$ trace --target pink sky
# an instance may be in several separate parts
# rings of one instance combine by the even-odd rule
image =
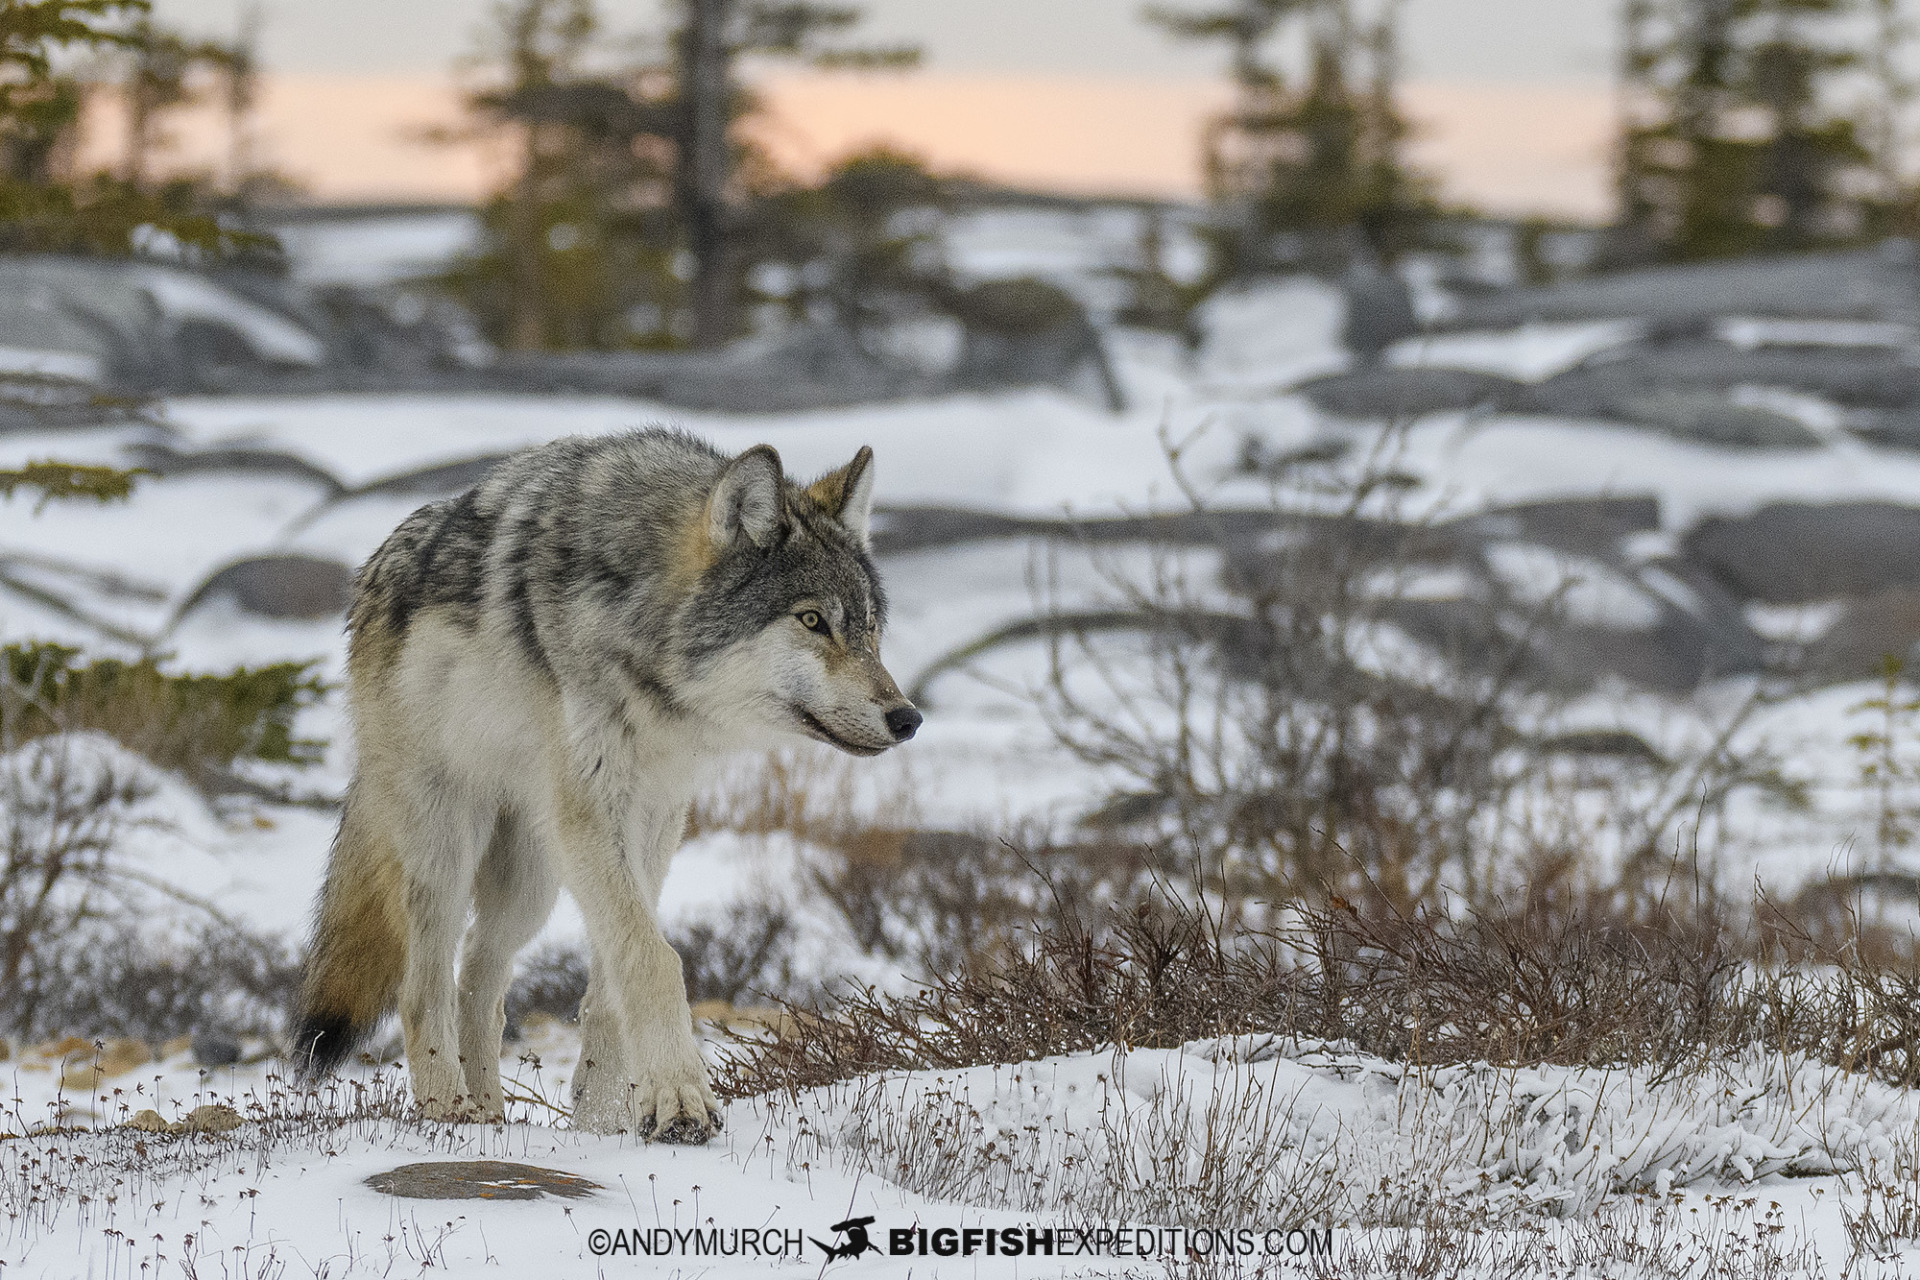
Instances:
[[[919,153],[935,165],[1019,184],[1081,192],[1198,195],[1197,141],[1202,122],[1226,100],[1224,87],[1216,81],[1080,75],[979,75],[925,71],[904,76],[782,75],[762,82],[771,110],[760,131],[782,162],[803,172],[864,145],[884,140]],[[1448,195],[1495,210],[1600,217],[1607,211],[1606,147],[1611,121],[1610,97],[1603,82],[1427,81],[1407,85],[1406,104],[1422,127],[1415,155],[1442,178]],[[458,121],[458,102],[451,82],[423,75],[282,73],[270,78],[261,111],[261,152],[325,199],[468,199],[488,189],[499,173],[495,158],[478,146],[429,146],[416,139],[421,128]],[[219,154],[216,130],[195,126],[182,128],[182,157],[206,161]],[[95,148],[110,151],[112,128],[96,131]]]

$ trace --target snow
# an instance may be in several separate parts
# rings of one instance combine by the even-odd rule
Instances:
[[[141,1275],[139,1262],[166,1254],[173,1275],[193,1234],[201,1274],[615,1274],[659,1262],[594,1258],[584,1244],[593,1228],[777,1227],[831,1240],[830,1224],[871,1212],[879,1229],[1086,1224],[1092,1203],[1146,1226],[1198,1220],[1180,1200],[1202,1182],[1163,1146],[1171,1133],[1204,1135],[1212,1116],[1275,1205],[1310,1192],[1330,1198],[1311,1221],[1339,1227],[1343,1248],[1395,1239],[1396,1219],[1366,1193],[1427,1191],[1483,1207],[1499,1240],[1592,1247],[1583,1222],[1626,1236],[1652,1231],[1662,1205],[1727,1239],[1784,1221],[1781,1239],[1827,1260],[1846,1259],[1843,1203],[1861,1203],[1864,1170],[1891,1166],[1920,1125],[1915,1095],[1812,1063],[1765,1054],[1660,1077],[1647,1071],[1394,1065],[1343,1045],[1253,1039],[1131,1050],[963,1071],[873,1076],[799,1097],[733,1103],[725,1138],[701,1150],[581,1135],[534,1105],[504,1126],[453,1129],[371,1118],[334,1132],[254,1123],[235,1137],[150,1140],[145,1165],[127,1157],[125,1132],[48,1139],[121,1172],[117,1199],[68,1195],[0,1227],[6,1276]],[[1346,366],[1339,291],[1308,280],[1222,294],[1200,317],[1208,340],[1190,362],[1176,340],[1123,333],[1114,356],[1134,407],[1116,415],[1052,390],[956,396],[771,417],[686,412],[634,399],[451,394],[182,398],[163,405],[164,425],[0,435],[0,467],[53,457],[124,464],[130,445],[279,449],[323,469],[351,491],[420,468],[505,452],[567,435],[681,424],[732,451],[765,440],[795,475],[841,466],[862,443],[876,448],[879,501],[1041,517],[1186,509],[1164,450],[1177,443],[1185,475],[1218,503],[1259,506],[1268,482],[1235,471],[1246,439],[1271,457],[1333,439],[1414,479],[1399,501],[1417,511],[1459,513],[1554,497],[1654,495],[1662,529],[1633,541],[1634,554],[1669,552],[1680,532],[1707,515],[1740,515],[1770,501],[1920,500],[1920,457],[1853,441],[1811,404],[1789,407],[1824,430],[1819,448],[1727,451],[1614,425],[1518,415],[1434,414],[1390,435],[1324,419],[1283,389]],[[0,506],[0,554],[121,628],[152,637],[182,671],[315,659],[332,680],[345,674],[339,620],[267,621],[225,603],[179,607],[219,567],[242,557],[292,551],[358,564],[423,497],[333,490],[311,478],[225,471],[171,476],[111,505]],[[1105,775],[1071,759],[1030,696],[1047,674],[1046,645],[1009,644],[932,685],[928,720],[912,746],[876,761],[849,762],[806,745],[789,749],[858,814],[897,825],[990,832],[1027,824],[1061,832],[1096,801]],[[1727,817],[1725,875],[1790,894],[1810,878],[1879,865],[1859,754],[1848,742],[1877,690],[1870,682],[1746,708],[1752,681],[1724,681],[1683,702],[1604,686],[1577,701],[1567,722],[1630,729],[1669,755],[1700,747],[1738,716],[1737,746],[1765,743],[1808,786],[1809,807],[1791,811],[1756,799],[1733,804]],[[327,859],[334,813],[324,807],[211,802],[110,743],[82,736],[74,751],[148,785],[123,854],[151,877],[266,932],[298,936]],[[1030,615],[1043,600],[1097,605],[1112,573],[1139,574],[1149,559],[1136,547],[1096,554],[1016,537],[889,555],[887,662],[903,686],[974,637]],[[898,969],[857,950],[808,887],[808,861],[820,852],[794,837],[708,830],[674,862],[663,893],[663,917],[672,926],[725,920],[728,907],[758,898],[792,906],[804,934],[800,963],[812,973],[892,986]],[[581,1174],[607,1189],[583,1202],[396,1201],[363,1185],[366,1175],[418,1158],[511,1158]],[[1495,544],[1488,559],[1525,599],[1558,598],[1577,621],[1651,627],[1656,569],[1634,581],[1615,566],[1518,542]],[[1537,379],[1632,337],[1629,326],[1539,326],[1396,347],[1395,363],[1445,363]],[[1087,262],[1138,231],[1136,222],[1087,223],[1084,244],[1014,216],[962,226],[966,262],[985,270],[1085,273]],[[280,1106],[265,1062],[201,1075],[181,1052],[111,1082],[130,1108],[190,1106],[213,1096]],[[1115,1260],[865,1258],[847,1275],[1112,1273]],[[506,1062],[527,1090],[562,1103],[578,1048],[569,1031],[532,1026]],[[376,252],[347,235],[312,250],[301,270],[349,273],[364,250],[369,277],[420,254],[450,225],[427,220]],[[353,768],[338,699],[306,711],[299,730],[333,744],[314,770],[273,776],[336,797]],[[59,1106],[58,1063],[28,1053],[2,1064],[18,1133]],[[0,594],[0,639],[55,638],[113,649],[79,621]],[[1895,343],[1896,334],[1753,321],[1729,341]],[[1834,605],[1748,610],[1769,638],[1817,636],[1835,621]],[[677,1260],[658,1268],[729,1277],[779,1264],[739,1257]],[[937,1155],[923,1139],[944,1132],[997,1154],[971,1165]],[[0,1200],[35,1144],[0,1139]],[[561,905],[541,942],[579,942],[578,911]],[[1463,587],[1445,571],[1395,586],[1438,599]],[[1407,666],[1424,652],[1387,634],[1377,662]],[[1189,558],[1194,593],[1216,593],[1217,560]],[[73,1118],[105,1124],[106,1112],[69,1097]],[[175,293],[178,309],[227,303]],[[1787,405],[1776,393],[1744,392],[1755,403]]]
[[[1733,345],[1746,349],[1768,346],[1817,346],[1906,348],[1913,346],[1917,335],[1911,326],[1884,321],[1808,320],[1737,316],[1721,318],[1713,327],[1714,335]]]
[[[137,268],[133,275],[166,317],[173,320],[198,319],[220,323],[239,333],[262,359],[295,366],[318,367],[327,363],[326,345],[301,326],[201,276],[157,265]]]
[[[7,346],[0,346],[0,372],[66,379],[82,382],[96,382],[103,376],[104,366],[99,357],[88,353]]]
[[[1447,333],[1404,339],[1386,352],[1388,363],[1408,367],[1431,366],[1476,370],[1526,381],[1539,381],[1565,371],[1586,359],[1639,338],[1644,327],[1635,321],[1609,320],[1588,322],[1531,324],[1513,332],[1475,332]]]
[[[294,279],[308,285],[369,287],[394,284],[442,273],[460,256],[481,247],[480,219],[469,209],[449,209],[400,214],[276,223],[271,229],[290,259]]]
[[[1583,1219],[1610,1203],[1607,1231],[1646,1229],[1622,1211],[1652,1201],[1691,1217],[1695,1249],[1779,1223],[1780,1247],[1837,1260],[1848,1256],[1843,1205],[1861,1203],[1863,1173],[1884,1178],[1917,1124],[1912,1095],[1809,1063],[1759,1058],[1704,1072],[1404,1067],[1328,1042],[1246,1037],[947,1072],[895,1073],[825,1089],[733,1101],[720,1139],[693,1150],[577,1134],[552,1124],[579,1049],[566,1029],[540,1023],[508,1075],[524,1103],[508,1125],[415,1125],[380,1114],[394,1087],[394,1069],[354,1068],[346,1078],[375,1104],[350,1125],[320,1126],[264,1064],[199,1072],[179,1053],[78,1096],[58,1087],[58,1059],[29,1057],[12,1070],[15,1125],[64,1110],[69,1124],[110,1121],[150,1107],[171,1118],[206,1102],[226,1102],[254,1121],[230,1137],[145,1137],[138,1156],[122,1131],[0,1145],[8,1186],[66,1184],[0,1235],[20,1276],[139,1274],[141,1262],[228,1259],[247,1275],[312,1272],[342,1277],[436,1270],[452,1276],[590,1274],[679,1266],[720,1278],[819,1263],[835,1222],[870,1214],[881,1249],[943,1229],[1108,1229],[1105,1259],[987,1255],[977,1235],[972,1256],[868,1256],[849,1270],[868,1275],[1110,1274],[1116,1266],[1166,1266],[1197,1236],[1206,1250],[1245,1231],[1285,1252],[1288,1229],[1324,1232],[1336,1258],[1390,1239],[1425,1206],[1452,1205],[1515,1246],[1581,1239]],[[396,1200],[365,1185],[368,1176],[414,1162],[474,1158],[516,1161],[592,1180],[602,1189],[580,1200],[482,1201]],[[692,1237],[657,1237],[655,1229],[777,1232],[787,1258],[596,1255],[618,1230],[692,1253]]]

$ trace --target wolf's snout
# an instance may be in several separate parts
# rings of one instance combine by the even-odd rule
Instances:
[[[885,714],[885,724],[896,742],[904,742],[912,738],[923,721],[922,713],[910,706],[893,709]]]

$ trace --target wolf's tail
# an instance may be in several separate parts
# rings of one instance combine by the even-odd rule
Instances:
[[[293,1062],[301,1078],[314,1079],[333,1071],[367,1037],[381,1018],[395,1006],[406,962],[403,886],[397,849],[365,797],[350,788],[316,915],[314,942],[309,955],[293,1047]]]

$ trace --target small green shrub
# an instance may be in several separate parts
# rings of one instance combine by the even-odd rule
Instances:
[[[218,674],[167,674],[152,657],[130,662],[104,658],[82,662],[79,650],[53,643],[30,642],[0,647],[0,744],[11,745],[57,732],[79,730],[102,731],[162,767],[178,771],[200,786],[217,785],[242,760],[305,766],[320,760],[325,743],[293,736],[297,714],[328,691],[309,662],[286,662]]]
[[[41,506],[50,501],[90,498],[102,503],[127,499],[140,472],[104,466],[47,461],[29,462],[20,469],[0,469],[0,497],[11,498],[17,488],[36,489],[41,495]]]

